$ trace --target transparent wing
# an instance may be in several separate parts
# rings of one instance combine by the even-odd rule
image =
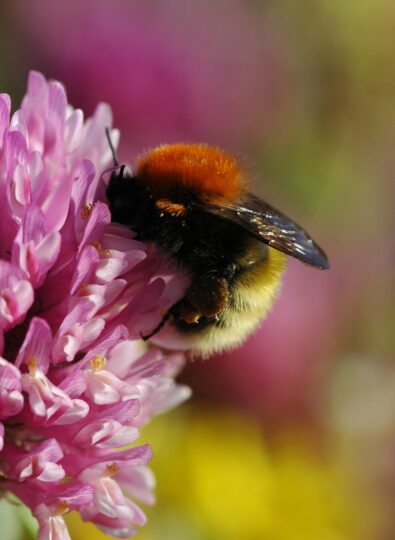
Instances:
[[[328,269],[330,265],[325,253],[312,239],[302,227],[270,205],[252,194],[246,194],[242,201],[234,203],[216,203],[208,202],[201,206],[202,210],[241,227],[253,236],[272,247],[309,265],[322,269]]]

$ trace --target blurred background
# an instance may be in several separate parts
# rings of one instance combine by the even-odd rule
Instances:
[[[115,126],[121,129],[120,159],[132,163],[140,150],[163,142],[202,141],[218,145],[254,163],[257,189],[263,197],[302,224],[327,251],[333,268],[325,273],[290,260],[279,300],[261,328],[242,348],[209,360],[190,363],[181,378],[193,388],[193,398],[180,409],[155,420],[142,435],[154,446],[153,466],[158,482],[156,507],[147,510],[150,522],[139,534],[140,540],[395,540],[395,312],[394,305],[395,205],[395,3],[391,0],[282,0],[174,0],[162,1],[70,0],[66,2],[15,0],[0,6],[0,89],[11,94],[15,109],[24,93],[28,70],[36,69],[65,83],[70,102],[90,115],[99,101],[107,101],[114,110]],[[4,501],[0,505],[2,540],[21,540],[30,537],[28,515]],[[71,514],[69,524],[73,540],[106,538]]]

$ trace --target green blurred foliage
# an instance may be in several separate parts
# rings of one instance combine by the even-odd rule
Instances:
[[[32,516],[30,511],[14,497],[10,495],[8,495],[0,501],[0,510],[1,538],[3,540],[33,540],[36,536],[38,528],[36,520]]]

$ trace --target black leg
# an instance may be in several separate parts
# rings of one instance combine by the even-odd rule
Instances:
[[[161,330],[167,321],[170,317],[172,313],[171,312],[171,307],[164,315],[161,320],[159,324],[155,327],[153,331],[148,334],[144,335],[140,332],[140,336],[145,342]]]

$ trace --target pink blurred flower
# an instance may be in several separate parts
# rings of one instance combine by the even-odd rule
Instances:
[[[133,136],[128,140],[124,138],[121,151],[128,152],[127,157],[144,147],[188,139],[227,146],[238,151],[267,132],[271,132],[273,123],[282,118],[285,96],[289,90],[283,40],[279,39],[281,30],[267,8],[263,10],[239,0],[184,2],[179,0],[144,2],[108,2],[104,0],[70,0],[64,3],[38,0],[33,9],[27,0],[18,0],[14,5],[31,60],[39,68],[64,81],[73,101],[89,111],[99,99],[105,99],[112,104],[117,125],[126,129]],[[137,147],[134,132],[139,134]],[[46,13],[45,22],[41,13]]]
[[[179,354],[164,355],[159,349],[146,349],[139,335],[151,330],[161,318],[160,312],[182,295],[184,285],[181,277],[126,229],[110,223],[110,213],[106,204],[97,199],[100,175],[111,159],[104,128],[112,125],[111,110],[105,105],[99,105],[93,117],[84,122],[82,112],[69,107],[63,87],[57,82],[47,82],[38,72],[29,75],[28,90],[21,107],[10,119],[10,97],[0,94],[0,192],[3,206],[0,215],[0,456],[3,489],[11,491],[29,506],[39,521],[39,539],[68,539],[69,535],[62,516],[71,509],[76,511],[112,535],[129,536],[146,518],[130,496],[148,503],[153,502],[153,479],[146,466],[151,457],[149,445],[130,446],[139,436],[139,428],[155,414],[176,405],[188,397],[189,389],[175,384],[174,378],[182,366],[184,358]],[[114,141],[119,133],[113,131]]]

